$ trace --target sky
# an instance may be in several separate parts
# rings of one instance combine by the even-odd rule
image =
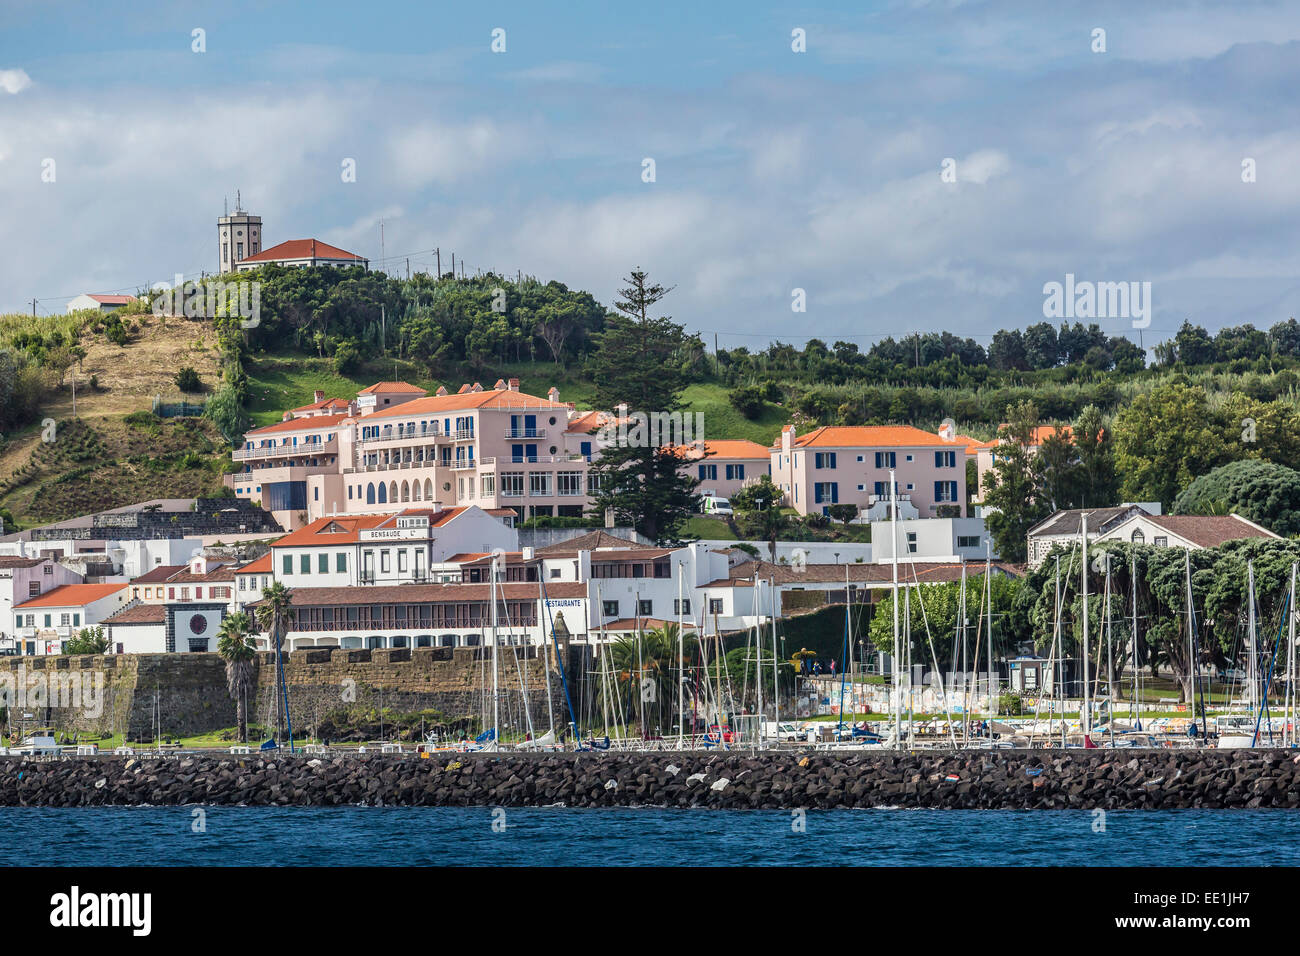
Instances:
[[[1151,282],[1152,318],[1143,330],[1122,314],[1095,318],[1105,330],[1153,344],[1189,319],[1212,330],[1248,322],[1264,328],[1300,312],[1300,4],[1263,2],[986,2],[967,0],[786,4],[747,2],[565,3],[143,2],[0,0],[0,312],[60,312],[80,292],[125,292],[218,268],[217,217],[236,200],[263,219],[265,245],[313,236],[368,258],[396,274],[433,269],[435,248],[477,270],[558,280],[608,302],[633,267],[676,289],[661,307],[677,321],[724,347],[845,340],[865,348],[882,336],[948,329],[987,344],[994,330],[1042,321],[1048,282]]]

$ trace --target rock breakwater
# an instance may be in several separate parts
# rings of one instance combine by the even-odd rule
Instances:
[[[561,804],[574,807],[647,806],[759,809],[909,807],[984,809],[1300,808],[1300,754],[1276,750],[1196,751],[1081,751],[1077,752],[1009,751],[950,753],[738,753],[550,754],[316,755],[288,756],[177,755],[164,758],[114,756],[47,760],[0,758],[0,806],[211,805],[535,806]]]

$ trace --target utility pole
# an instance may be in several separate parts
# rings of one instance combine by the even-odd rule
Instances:
[[[441,279],[442,274],[441,270],[440,247],[435,249],[435,252],[437,264],[437,272],[436,279]]]
[[[34,298],[31,300],[32,304],[32,316],[36,318],[37,299]]]
[[[409,282],[410,276],[410,260],[408,256],[406,259],[406,277]]]

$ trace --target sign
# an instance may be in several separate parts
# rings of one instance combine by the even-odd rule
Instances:
[[[546,608],[581,607],[584,599],[546,599],[545,604]]]
[[[363,530],[360,534],[360,540],[409,540],[428,539],[430,529],[426,526],[420,527]]]

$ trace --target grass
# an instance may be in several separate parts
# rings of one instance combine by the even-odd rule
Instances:
[[[739,540],[724,520],[718,518],[703,516],[694,516],[685,522],[680,533],[683,538],[694,539],[727,540]]]
[[[747,419],[731,405],[727,397],[728,387],[715,383],[699,383],[688,386],[681,394],[683,405],[688,411],[703,413],[703,431],[705,440],[736,439],[747,439],[769,447],[779,436],[781,428],[790,420],[787,410],[771,403],[765,403],[763,411],[756,420]]]

